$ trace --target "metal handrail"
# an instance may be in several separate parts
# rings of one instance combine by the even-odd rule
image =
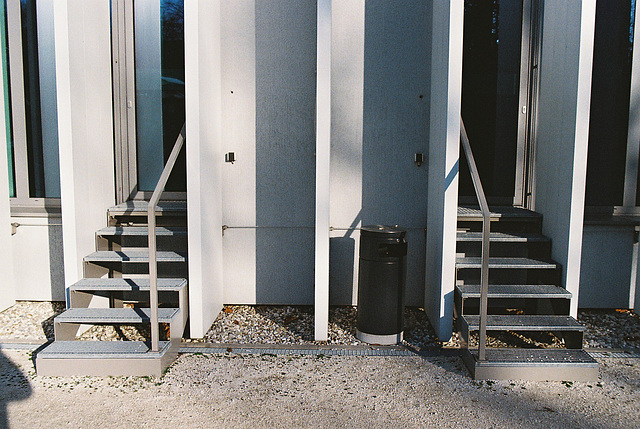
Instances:
[[[147,214],[148,224],[149,264],[150,292],[151,351],[159,352],[159,333],[158,310],[157,269],[156,228],[156,212],[157,204],[163,192],[185,140],[185,125],[183,125],[168,159],[148,204]]]
[[[462,117],[461,119],[461,126],[460,131],[462,144],[467,160],[477,198],[479,203],[483,218],[482,227],[481,282],[480,308],[479,315],[479,340],[478,361],[486,361],[486,342],[488,295],[489,263],[490,221],[490,212],[469,141]]]

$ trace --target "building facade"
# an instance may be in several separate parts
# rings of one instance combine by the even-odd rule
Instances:
[[[466,123],[490,204],[529,207],[544,216],[543,233],[553,240],[553,259],[562,264],[562,286],[572,293],[571,315],[580,307],[637,308],[638,162],[640,154],[640,58],[634,58],[636,1],[573,0],[419,1],[319,1],[247,0],[5,0],[2,19],[4,139],[7,149],[0,158],[0,196],[2,307],[19,300],[65,300],[65,289],[83,277],[83,257],[94,250],[96,231],[105,225],[106,209],[122,202],[149,199],[182,124],[186,124],[186,150],[170,180],[165,199],[186,200],[189,255],[189,316],[192,337],[202,337],[224,304],[291,304],[316,306],[316,339],[327,339],[328,305],[357,305],[359,227],[370,224],[400,225],[408,230],[406,305],[423,307],[441,339],[452,333],[457,209],[474,197],[460,150],[461,114]]]

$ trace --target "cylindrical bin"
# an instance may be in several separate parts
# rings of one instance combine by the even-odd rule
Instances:
[[[403,334],[404,295],[405,291],[407,244],[405,240],[406,230],[396,227],[377,225],[361,227],[358,287],[357,325],[356,337],[366,343],[385,345],[396,344],[402,340]]]

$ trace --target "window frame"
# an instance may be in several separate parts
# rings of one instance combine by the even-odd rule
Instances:
[[[61,197],[30,197],[29,163],[27,149],[27,135],[26,98],[25,91],[23,48],[24,41],[22,35],[22,13],[20,0],[6,0],[5,5],[6,9],[5,22],[6,26],[7,46],[9,100],[11,123],[11,141],[13,153],[13,168],[15,196],[10,198],[10,206],[11,216],[59,217],[61,213]]]

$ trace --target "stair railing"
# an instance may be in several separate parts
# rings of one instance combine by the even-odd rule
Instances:
[[[150,295],[151,351],[155,352],[159,352],[159,332],[158,309],[158,292],[157,285],[158,277],[156,235],[156,210],[158,202],[164,190],[170,175],[185,141],[185,125],[183,125],[152,195],[149,201],[147,213],[148,227],[149,265]]]
[[[479,338],[478,361],[486,361],[486,336],[487,324],[488,302],[489,259],[490,227],[490,212],[469,141],[464,123],[461,117],[461,126],[460,130],[462,146],[467,160],[475,191],[480,207],[483,219],[482,224],[482,242],[481,265],[481,286],[479,320]]]

